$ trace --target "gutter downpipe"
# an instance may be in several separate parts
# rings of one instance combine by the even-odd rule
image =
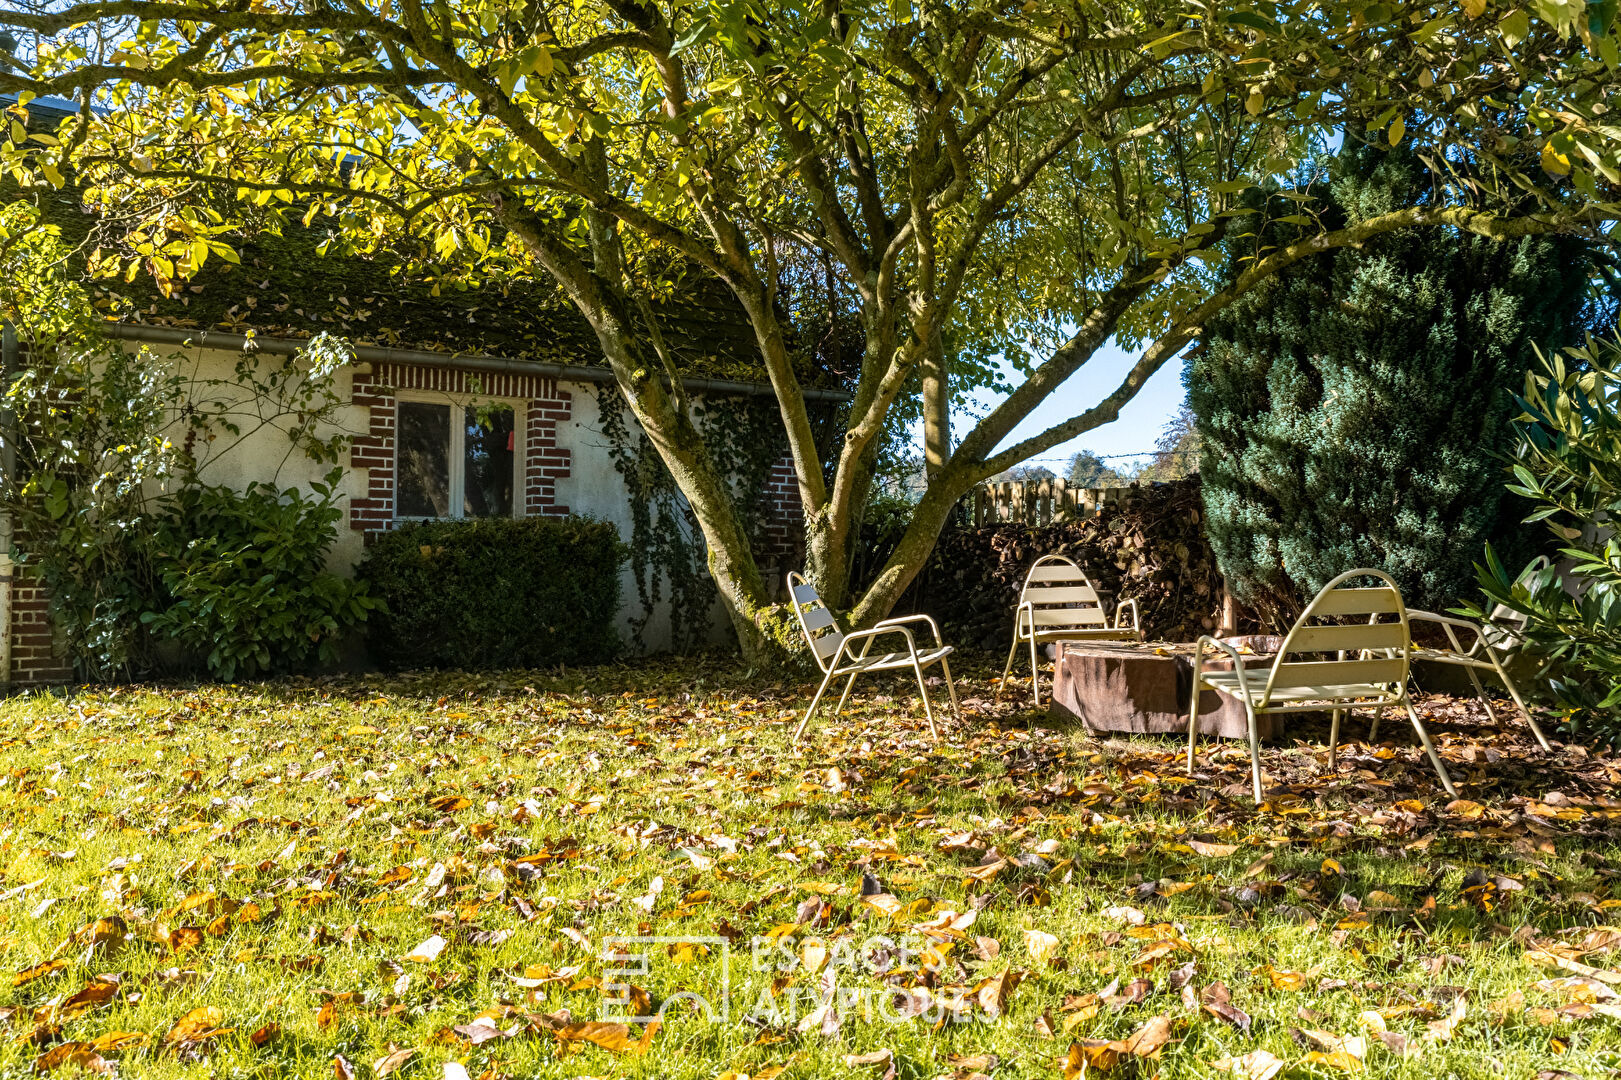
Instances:
[[[549,363],[478,354],[456,354],[356,344],[352,349],[357,362],[449,367],[469,370],[545,376],[568,382],[612,383],[616,380],[611,370],[601,367]],[[276,355],[294,355],[307,343],[302,339],[255,337],[223,332],[182,329],[134,324],[109,323],[102,329],[110,337],[134,342],[240,351],[250,349]],[[687,391],[740,396],[775,396],[770,384],[698,377],[682,377],[682,385]],[[807,388],[802,391],[806,401],[851,401],[854,395],[842,390]]]

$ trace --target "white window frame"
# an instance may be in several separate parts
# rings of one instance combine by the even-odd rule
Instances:
[[[416,516],[402,517],[399,506],[399,406],[408,403],[448,405],[451,410],[449,457],[448,500],[452,513],[446,517],[432,520],[469,520],[462,511],[465,506],[465,410],[480,405],[508,405],[513,411],[514,450],[513,455],[513,518],[525,517],[525,488],[527,444],[527,402],[522,399],[499,397],[460,397],[443,392],[401,390],[396,392],[396,423],[394,469],[394,517],[396,521],[425,519]]]

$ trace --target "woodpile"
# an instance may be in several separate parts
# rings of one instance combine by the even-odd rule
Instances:
[[[1063,553],[1078,561],[1104,595],[1111,617],[1115,603],[1135,598],[1149,640],[1189,641],[1218,627],[1222,612],[1222,581],[1205,534],[1198,478],[1121,489],[1118,499],[1102,507],[1094,517],[1039,526],[1010,523],[945,530],[929,562],[895,611],[934,614],[954,643],[1004,651],[1009,643],[1018,593],[1030,564],[1041,555]]]

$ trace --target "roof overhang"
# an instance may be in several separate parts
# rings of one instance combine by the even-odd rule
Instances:
[[[351,345],[357,362],[433,366],[464,370],[539,375],[565,381],[588,383],[614,383],[615,377],[610,369],[599,366],[558,364],[480,354],[456,354],[369,345]],[[242,335],[228,332],[109,322],[102,328],[109,337],[132,342],[236,351],[259,351],[275,355],[293,355],[303,348],[309,339]],[[776,396],[771,384],[697,377],[682,377],[682,386],[690,392],[729,396]],[[807,401],[849,402],[853,396],[848,391],[807,387],[801,391]]]

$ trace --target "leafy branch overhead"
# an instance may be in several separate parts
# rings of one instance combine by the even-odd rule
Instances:
[[[883,614],[920,567],[954,501],[977,481],[1107,422],[1211,317],[1269,275],[1308,256],[1401,228],[1445,226],[1500,238],[1554,230],[1604,234],[1617,209],[1621,135],[1607,121],[1617,52],[1613,4],[1443,5],[1316,0],[1209,7],[1191,2],[1033,4],[660,2],[269,3],[238,7],[150,0],[43,0],[0,13],[21,40],[0,88],[19,95],[2,164],[20,185],[77,185],[113,225],[97,263],[106,274],[152,274],[167,288],[231,251],[232,235],[302,221],[329,232],[329,250],[405,256],[445,288],[549,276],[588,319],[629,405],[698,517],[717,582],[739,628],[765,637],[773,611],[733,497],[687,401],[665,383],[669,364],[648,306],[694,276],[723,282],[748,320],[772,385],[809,516],[807,558],[825,596],[866,622]],[[1328,228],[1310,192],[1266,200],[1253,197],[1348,130],[1413,149],[1430,171],[1431,192],[1418,205]],[[881,434],[900,415],[921,415],[930,483],[908,534],[864,596],[847,596],[849,556]],[[860,324],[861,358],[847,371],[855,397],[835,460],[822,461],[801,386],[806,345],[843,314]],[[1123,377],[1084,381],[1072,416],[1010,445],[1009,434],[1112,338],[1140,354]],[[950,404],[987,385],[1007,392],[998,405],[953,439]],[[33,95],[62,96],[87,106],[52,132],[27,122]],[[1227,282],[1204,265],[1219,246],[1238,254],[1246,269]],[[1268,247],[1258,215],[1297,224],[1299,240]],[[1004,385],[998,356],[1012,361],[1017,384]]]

